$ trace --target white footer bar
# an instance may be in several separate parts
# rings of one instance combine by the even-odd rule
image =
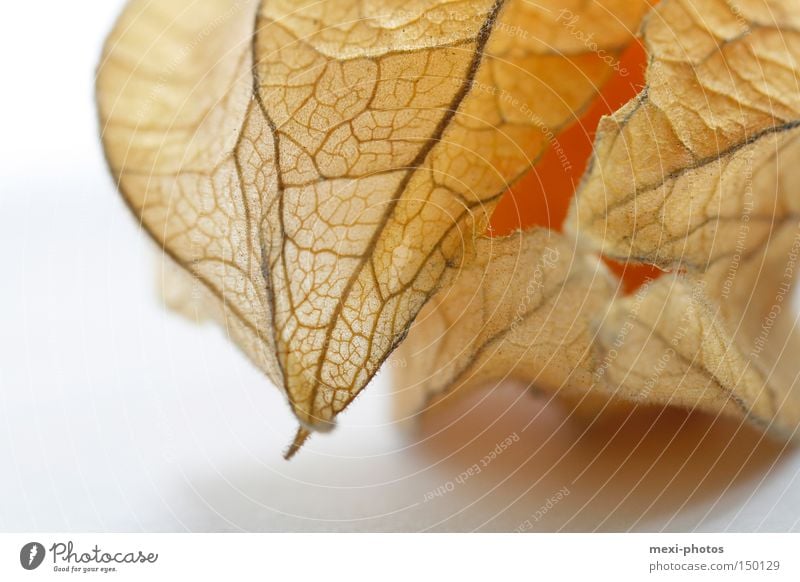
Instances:
[[[251,580],[399,581],[434,580],[570,580],[657,581],[680,580],[740,580],[767,581],[800,580],[800,534],[83,534],[33,533],[25,534],[0,534],[0,580],[91,580],[126,581],[229,580],[235,582]]]

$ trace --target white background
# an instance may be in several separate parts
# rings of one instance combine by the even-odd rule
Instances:
[[[800,531],[800,452],[788,452],[735,425],[677,412],[643,414],[623,424],[590,427],[564,422],[556,406],[538,402],[513,383],[485,392],[455,407],[414,422],[393,423],[391,386],[384,374],[352,405],[333,434],[315,436],[292,463],[280,458],[296,427],[282,397],[213,325],[198,326],[164,309],[157,294],[155,251],[119,198],[103,163],[93,102],[93,75],[103,38],[121,6],[120,0],[6,3],[0,23],[0,241],[0,530],[116,531],[321,530],[514,530],[528,519],[532,531],[604,531]],[[516,431],[520,440],[482,471],[445,495],[426,502],[426,493],[445,485]],[[545,511],[541,511],[560,489],[569,493]]]

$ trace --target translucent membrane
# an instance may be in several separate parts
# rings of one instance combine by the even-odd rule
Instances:
[[[615,111],[639,93],[645,84],[646,53],[640,42],[633,42],[621,56],[618,69],[589,107],[577,121],[555,136],[548,148],[530,171],[506,192],[492,216],[490,223],[492,236],[503,236],[521,228],[541,226],[560,231],[579,182],[585,170],[592,152],[592,145],[600,118]],[[634,290],[647,280],[657,277],[662,271],[652,266],[621,263],[605,260],[614,272],[620,276],[626,291]]]

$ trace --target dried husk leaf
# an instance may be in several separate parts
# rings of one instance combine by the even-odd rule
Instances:
[[[689,271],[665,275],[626,297],[595,288],[585,293],[601,304],[587,313],[567,291],[567,278],[550,293],[558,299],[546,315],[518,320],[504,315],[522,305],[517,290],[531,274],[530,268],[519,274],[501,262],[468,266],[452,288],[432,299],[413,328],[402,353],[423,355],[414,362],[424,369],[403,374],[403,387],[417,397],[416,410],[429,398],[441,398],[453,390],[486,383],[513,371],[535,385],[574,397],[574,393],[603,394],[637,404],[674,405],[738,418],[782,437],[795,437],[800,423],[799,366],[794,355],[800,345],[795,307],[790,304],[800,255],[800,225],[791,195],[798,153],[796,130],[796,24],[800,10],[784,2],[717,3],[665,0],[648,19],[644,34],[652,59],[648,73],[649,87],[635,100],[601,123],[594,162],[587,173],[571,217],[570,231],[580,243],[562,259],[567,264],[597,263],[589,249],[600,250],[624,260],[640,260],[666,267],[680,265]],[[485,286],[477,311],[457,297],[470,297],[479,277],[469,275],[470,269],[496,280],[509,273],[507,282]],[[518,244],[516,253],[503,254],[504,263],[535,265],[543,250]],[[567,322],[577,323],[584,332],[577,342],[563,342]],[[452,373],[444,362],[468,361],[467,372]],[[460,337],[461,319],[479,331]],[[505,341],[506,336],[524,337],[523,343]],[[542,237],[533,230],[515,238]],[[579,363],[570,358],[570,353],[585,354]],[[554,376],[543,373],[544,361]],[[436,360],[425,356],[439,350]]]
[[[463,268],[451,287],[441,291],[425,306],[396,354],[406,365],[395,368],[398,417],[406,418],[434,407],[438,402],[511,378],[520,379],[537,389],[554,394],[585,415],[616,407],[621,403],[674,406],[735,417],[782,437],[794,437],[800,422],[800,367],[794,354],[800,345],[795,312],[791,305],[792,282],[800,260],[800,223],[785,223],[759,251],[732,262],[718,264],[701,277],[670,274],[648,282],[632,295],[620,295],[620,283],[596,256],[557,233],[536,229],[505,238],[479,240],[477,256]]]
[[[579,191],[567,226],[592,242],[599,251],[616,259],[640,261],[667,268],[679,266],[702,271],[730,256],[745,215],[754,236],[748,241],[752,249],[765,243],[773,226],[797,216],[800,207],[789,176],[800,160],[798,137],[800,118],[800,11],[794,0],[666,1],[655,7],[642,28],[650,60],[646,87],[638,97],[599,124],[593,160]]]
[[[800,256],[800,222],[787,223],[772,233],[769,243],[733,262],[719,263],[701,277],[668,276],[659,279],[634,296],[616,301],[603,324],[597,344],[606,357],[613,348],[614,362],[608,369],[607,378],[617,395],[633,401],[675,405],[743,418],[755,425],[785,436],[795,436],[800,420],[800,391],[797,386],[800,369],[795,354],[800,342],[800,335],[796,329],[796,308],[791,305],[794,278]],[[621,341],[615,339],[621,329],[627,330]]]
[[[329,1],[207,2],[132,0],[107,41],[98,74],[97,91],[106,156],[123,195],[148,232],[171,257],[210,290],[221,307],[231,337],[276,384],[284,388],[300,422],[309,429],[324,430],[363,387],[399,341],[422,306],[448,279],[451,270],[471,248],[500,195],[547,147],[549,137],[574,119],[613,71],[594,51],[597,47],[619,56],[647,8],[647,2],[620,0],[528,3],[523,0]],[[578,19],[571,29],[558,24],[564,8]],[[592,47],[579,39],[595,33]]]
[[[619,282],[597,255],[577,249],[575,240],[545,229],[538,228],[501,238],[479,239],[474,257],[459,271],[452,285],[441,291],[424,307],[395,356],[406,363],[395,370],[399,417],[410,416],[436,404],[454,393],[463,395],[467,391],[511,378],[523,380],[539,390],[553,393],[588,412],[607,402],[609,393],[601,376],[595,376],[598,365],[594,348],[596,331],[619,288]]]

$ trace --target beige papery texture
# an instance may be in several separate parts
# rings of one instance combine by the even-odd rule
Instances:
[[[523,380],[531,386],[558,396],[582,415],[620,409],[620,405],[670,405],[736,417],[780,437],[794,437],[800,418],[800,394],[796,388],[799,369],[796,354],[800,347],[791,300],[791,284],[800,259],[800,224],[790,223],[775,231],[766,246],[734,263],[728,260],[699,277],[669,274],[650,281],[630,296],[620,295],[620,284],[594,252],[575,246],[574,240],[540,228],[500,239],[481,239],[477,245],[477,256],[458,275],[451,286],[435,295],[421,312],[397,354],[408,364],[397,368],[398,415],[402,417],[416,414],[449,398],[510,378]]]
[[[796,436],[800,412],[797,318],[791,299],[800,253],[800,224],[797,213],[798,146],[800,6],[792,1],[663,1],[646,19],[642,32],[650,58],[646,87],[638,97],[600,123],[593,159],[579,190],[566,227],[576,252],[564,251],[539,283],[534,276],[551,248],[562,248],[566,241],[538,230],[483,244],[498,257],[475,263],[425,307],[402,349],[423,366],[403,375],[401,390],[417,408],[454,390],[514,374],[565,396],[602,394],[631,403],[676,405],[736,417],[780,436]],[[628,296],[619,295],[596,260],[597,253],[676,269]],[[496,287],[505,273],[507,284]]]
[[[584,404],[584,408],[606,402],[609,392],[594,378],[598,366],[591,349],[596,331],[617,291],[618,282],[596,254],[576,250],[572,240],[542,227],[501,238],[483,238],[477,241],[475,257],[458,273],[452,285],[436,294],[421,312],[397,354],[407,364],[397,368],[398,414],[409,415],[448,399],[452,394],[487,385],[492,381],[514,378],[526,380],[538,389],[555,393],[564,398]]]
[[[593,159],[579,190],[567,225],[605,254],[621,260],[636,260],[665,267],[682,267],[701,272],[735,254],[763,246],[776,225],[797,218],[800,199],[796,194],[800,105],[800,6],[793,0],[668,0],[653,10],[643,25],[643,38],[650,59],[646,76],[647,85],[637,98],[600,122]],[[744,249],[732,244],[742,233],[742,217],[746,215],[751,234]]]
[[[150,235],[178,265],[199,282],[231,337],[286,395],[301,425],[292,453],[311,430],[325,430],[361,390],[400,341],[423,305],[459,271],[465,258],[476,256],[474,245],[499,197],[547,149],[549,137],[576,119],[613,72],[606,56],[618,56],[630,41],[648,7],[645,1],[405,0],[251,1],[131,0],[107,40],[96,79],[103,142],[110,168],[127,203]],[[569,11],[571,26],[563,26],[564,9]]]

